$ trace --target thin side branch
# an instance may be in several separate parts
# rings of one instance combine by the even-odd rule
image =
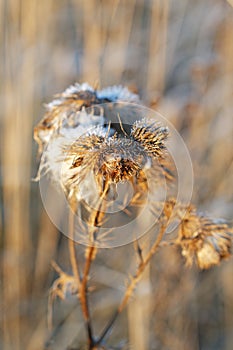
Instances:
[[[132,294],[135,289],[137,284],[140,280],[145,269],[152,257],[156,252],[160,244],[167,226],[163,223],[162,225],[159,233],[156,240],[152,246],[150,250],[146,256],[140,263],[135,274],[131,280],[124,294],[123,298],[111,320],[106,327],[99,338],[97,344],[101,344],[101,343],[106,336],[110,331],[118,316],[121,313],[128,303],[129,299],[132,295]]]
[[[166,227],[166,225],[162,225],[159,233],[156,240],[152,246],[146,257],[144,259],[139,265],[135,275],[134,276],[131,281],[126,290],[123,298],[118,308],[118,314],[119,312],[120,314],[127,304],[129,299],[131,296],[137,284],[140,280],[145,269],[152,257],[155,253],[156,252],[163,237]]]

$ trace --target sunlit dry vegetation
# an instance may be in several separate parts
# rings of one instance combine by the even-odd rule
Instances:
[[[134,96],[139,95],[144,104],[160,112],[173,123],[186,142],[192,158],[195,181],[192,202],[180,227],[175,241],[161,245],[154,256],[150,256],[150,247],[154,240],[153,232],[145,235],[138,246],[134,244],[112,249],[100,249],[83,284],[90,299],[94,334],[101,334],[116,310],[120,311],[110,335],[106,340],[105,349],[164,349],[178,350],[217,349],[232,350],[233,294],[232,259],[219,263],[230,255],[229,228],[232,221],[233,195],[232,182],[233,160],[233,107],[232,103],[233,83],[233,10],[229,2],[222,0],[193,1],[154,0],[69,1],[1,0],[1,83],[0,90],[1,112],[0,224],[1,270],[1,312],[0,347],[6,350],[79,349],[87,342],[80,305],[76,296],[78,287],[77,280],[73,278],[74,267],[70,258],[73,247],[65,236],[59,232],[50,220],[42,204],[38,184],[31,180],[37,176],[39,157],[32,137],[35,124],[40,127],[34,130],[42,152],[43,146],[40,136],[41,124],[38,124],[45,112],[43,104],[51,101],[51,97],[77,81],[89,83],[99,90],[117,84],[126,85]],[[84,272],[88,255],[92,261],[95,251],[87,248],[80,246],[76,250],[76,256]],[[79,165],[83,142],[77,142],[71,152],[74,167]],[[134,282],[135,266],[144,267],[135,293],[126,294]],[[174,203],[171,198],[166,204],[163,219],[170,216],[170,210]],[[132,132],[133,138],[142,135],[136,123]],[[100,169],[100,177],[107,174],[112,164]],[[171,215],[180,216],[184,209],[182,205]],[[127,165],[133,175],[136,170],[135,164]],[[229,227],[225,222],[214,219],[220,217],[229,221]],[[197,237],[191,236],[194,231],[203,232]],[[211,269],[198,271],[197,265],[202,269],[215,265]],[[109,172],[112,182],[119,181]],[[140,262],[142,249],[145,260]],[[213,259],[206,262],[206,256]],[[84,141],[89,145],[90,139]]]

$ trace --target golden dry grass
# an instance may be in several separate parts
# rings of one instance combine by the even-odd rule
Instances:
[[[30,180],[36,173],[36,148],[32,138],[33,127],[40,119],[44,111],[42,105],[50,100],[52,95],[62,90],[75,81],[85,81],[103,86],[122,83],[138,90],[145,102],[161,112],[165,117],[172,121],[187,143],[193,160],[195,180],[194,202],[202,209],[219,216],[232,220],[233,198],[232,178],[233,164],[233,107],[232,103],[233,83],[233,24],[232,9],[228,2],[221,0],[148,1],[136,0],[68,1],[0,0],[1,36],[0,100],[1,104],[0,203],[1,319],[0,348],[7,350],[42,350],[48,335],[46,317],[48,291],[55,277],[49,262],[55,258],[69,273],[68,256],[65,238],[57,232],[42,206],[38,186]],[[233,302],[232,260],[218,268],[197,274],[195,270],[185,270],[176,253],[171,248],[160,252],[154,259],[127,313],[122,315],[111,338],[111,344],[118,344],[122,340],[122,349],[128,336],[132,349],[164,349],[178,350],[217,349],[232,350]],[[104,250],[91,276],[97,288],[93,295],[95,327],[98,331],[119,301],[126,278],[125,266],[134,266],[132,247],[123,247],[111,252]],[[79,319],[78,306],[73,302],[65,304],[65,308],[57,302],[56,307],[56,331],[48,348],[59,350],[65,349],[81,340],[83,332]]]

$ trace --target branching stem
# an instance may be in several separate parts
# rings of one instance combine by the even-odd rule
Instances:
[[[101,344],[104,339],[110,331],[116,320],[119,314],[121,313],[128,303],[129,299],[132,295],[133,292],[136,287],[137,283],[139,282],[146,267],[159,246],[162,239],[165,231],[166,230],[166,226],[167,225],[163,224],[160,229],[160,231],[155,242],[154,243],[146,256],[140,263],[137,269],[135,274],[131,280],[125,292],[122,300],[112,318],[103,331],[99,338],[97,342],[97,344]]]
[[[82,278],[80,274],[75,250],[74,233],[74,204],[70,210],[69,223],[69,231],[70,235],[69,246],[70,259],[72,267],[73,273],[77,281],[78,291],[78,296],[81,306],[83,316],[88,336],[88,345],[90,350],[94,348],[95,343],[91,324],[91,320],[88,302],[88,288],[87,286],[91,264],[95,257],[96,252],[95,239],[95,235],[98,229],[99,224],[100,224],[104,214],[101,210],[103,204],[103,200],[105,197],[108,190],[108,186],[105,181],[103,191],[98,201],[97,205],[97,209],[94,211],[89,219],[89,223],[88,223],[91,228],[89,232],[90,245],[86,249],[86,258],[82,276]]]

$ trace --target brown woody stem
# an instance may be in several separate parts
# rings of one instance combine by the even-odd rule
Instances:
[[[145,269],[152,257],[154,255],[158,248],[163,237],[164,233],[166,229],[166,225],[164,224],[163,224],[157,237],[156,241],[155,241],[147,255],[140,263],[135,274],[131,280],[125,292],[122,300],[112,318],[108,324],[103,331],[97,342],[97,344],[101,344],[101,343],[106,336],[110,331],[116,320],[119,314],[121,313],[128,303],[129,299],[131,296],[137,284],[140,280]]]
[[[69,252],[71,264],[74,276],[76,280],[78,288],[78,296],[81,306],[83,316],[85,323],[86,331],[87,329],[88,339],[89,349],[92,349],[94,342],[89,314],[87,299],[86,282],[87,278],[86,272],[86,268],[84,271],[84,275],[82,279],[79,271],[78,262],[76,254],[74,236],[74,205],[71,205],[70,211],[69,214],[69,237],[70,235],[69,244]]]
[[[89,220],[89,225],[94,228],[89,232],[90,244],[86,249],[86,258],[84,267],[82,281],[79,277],[80,284],[79,282],[79,298],[82,310],[83,315],[85,322],[88,335],[88,344],[90,350],[94,347],[95,343],[92,330],[90,314],[88,302],[88,288],[87,286],[91,264],[95,257],[96,250],[95,241],[96,226],[98,226],[102,219],[104,214],[101,210],[102,208],[103,200],[108,190],[108,185],[104,182],[104,188],[102,193],[97,204],[97,208],[92,214]],[[76,261],[77,263],[77,258]]]
[[[74,213],[72,209],[73,208],[70,208],[69,215],[69,250],[70,260],[74,276],[77,282],[78,288],[79,290],[81,283],[81,278],[79,270],[78,263],[76,255],[75,245],[74,236]]]

